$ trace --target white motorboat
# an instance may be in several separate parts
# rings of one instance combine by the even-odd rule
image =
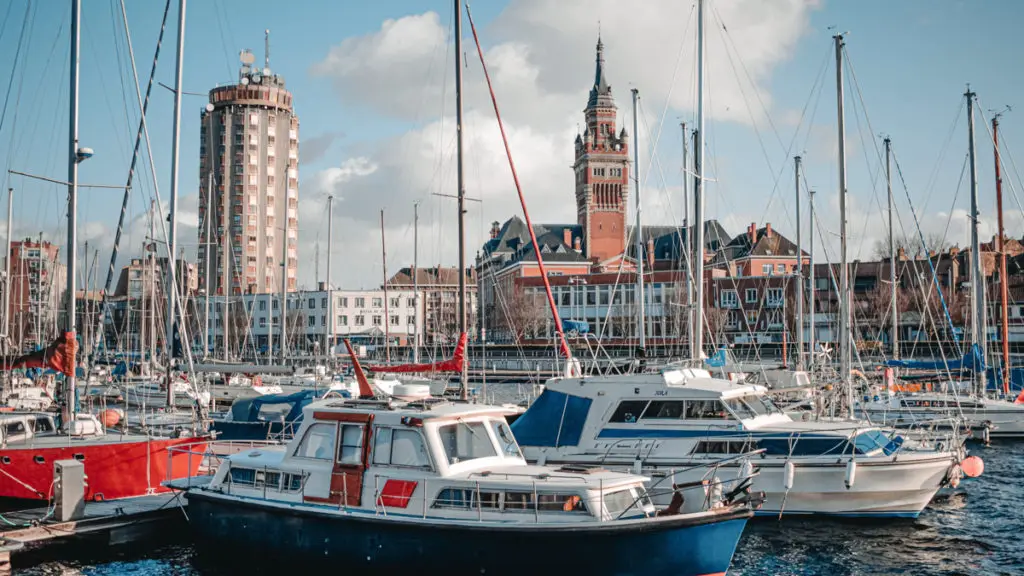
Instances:
[[[124,396],[127,404],[140,407],[151,408],[167,408],[167,393],[162,382],[150,380],[129,385],[123,385]],[[211,398],[210,392],[205,390],[201,391],[196,390],[190,383],[175,379],[172,383],[174,395],[174,406],[178,408],[194,408],[198,402],[201,406],[209,406]]]
[[[762,514],[826,514],[850,516],[917,516],[942,486],[958,482],[962,474],[959,464],[965,456],[959,439],[945,436],[928,442],[909,439],[894,431],[859,422],[796,422],[776,407],[766,395],[766,388],[711,378],[707,370],[682,368],[646,374],[552,379],[544,392],[512,426],[530,462],[598,465],[629,469],[656,478],[673,477],[674,484],[698,479],[699,472],[689,468],[734,454],[735,459],[720,466],[738,472],[751,465],[742,455],[760,450],[751,462],[761,472],[753,479],[753,489],[766,493]]]
[[[857,413],[872,422],[884,425],[900,427],[911,426],[921,427],[933,422],[947,422],[949,426],[967,427],[989,437],[1024,438],[1024,404],[969,395],[934,392],[905,394],[885,391],[881,393],[863,396],[856,406]]]
[[[536,571],[537,558],[568,573],[668,573],[684,576],[724,574],[752,507],[748,495],[731,502],[715,498],[706,509],[684,514],[675,509],[657,510],[647,496],[643,477],[601,469],[528,466],[499,407],[437,402],[401,405],[380,401],[326,400],[305,407],[302,428],[288,446],[266,446],[228,456],[211,477],[197,477],[168,484],[187,490],[190,522],[200,546],[207,544],[223,555],[223,546],[239,547],[246,557],[321,559],[333,567],[344,566],[356,572],[406,570],[415,565],[430,572],[512,574]]]

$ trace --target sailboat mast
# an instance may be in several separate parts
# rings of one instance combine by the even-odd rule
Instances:
[[[66,278],[67,303],[65,332],[71,346],[75,346],[76,314],[77,233],[78,155],[79,70],[80,62],[80,22],[81,0],[72,0],[70,64],[70,88],[68,188]],[[76,418],[76,391],[75,366],[70,366],[70,374],[66,375],[64,401],[62,409],[62,424],[70,435],[74,432],[74,422]]]
[[[333,195],[328,195],[328,227],[327,250],[326,275],[326,286],[328,302],[327,311],[328,316],[327,327],[327,334],[325,338],[323,354],[329,359],[333,356],[331,352],[334,336],[334,317],[333,304],[334,304],[331,268],[333,236]]]
[[[897,302],[897,275],[894,228],[893,208],[894,202],[891,179],[891,139],[887,137],[884,139],[886,168],[886,180],[888,203],[888,227],[890,274],[890,307],[892,354],[894,359],[900,359],[899,334],[899,320]]]
[[[287,226],[282,226],[281,283],[281,304],[280,343],[279,360],[282,365],[286,363],[287,347],[287,336],[288,302],[287,298],[288,290],[288,281],[287,277],[288,265],[288,247],[289,239],[287,233]]]
[[[414,329],[413,342],[413,363],[419,363],[419,302],[418,277],[418,202],[414,202],[414,240],[413,275],[413,298],[414,306],[413,325]]]
[[[386,249],[384,227],[384,210],[381,208],[380,215],[381,244],[382,252],[383,292],[384,316],[384,333],[385,355],[385,361],[390,363],[390,338],[389,327],[390,323],[389,302],[387,279],[387,270]]]
[[[638,122],[638,108],[639,96],[638,89],[634,88],[631,90],[632,96],[632,106],[634,141],[633,147],[634,157],[633,176],[634,180],[636,217],[635,230],[636,258],[636,287],[638,344],[641,351],[646,349],[646,340],[645,303],[644,268],[645,260],[643,235],[642,230],[642,203],[639,170],[639,145]]]
[[[809,364],[813,366],[814,362],[814,358],[816,331],[815,309],[816,303],[815,272],[814,249],[815,223],[814,197],[815,193],[814,190],[809,190],[809,291],[808,314],[809,325],[808,336],[808,354]]]
[[[693,342],[695,322],[694,322],[693,268],[691,258],[691,241],[689,212],[690,208],[689,189],[689,166],[687,132],[685,122],[681,122],[682,142],[682,157],[683,213],[682,242],[683,259],[686,267],[685,284],[686,299],[685,301],[687,340],[688,345]]]
[[[149,240],[145,247],[146,260],[145,264],[148,269],[149,285],[149,304],[148,308],[149,316],[149,326],[148,331],[149,337],[150,363],[155,362],[156,358],[157,338],[156,326],[157,292],[157,277],[155,233],[155,201],[151,201],[149,214],[150,226],[150,235]]]
[[[796,285],[796,329],[797,343],[796,370],[804,370],[804,293],[803,260],[800,208],[801,203],[800,198],[801,156],[794,156],[794,164],[796,219],[796,242],[797,246]]]
[[[984,280],[982,268],[979,237],[978,232],[978,220],[980,213],[978,206],[978,196],[976,156],[974,130],[974,105],[976,94],[969,89],[964,93],[967,100],[969,150],[969,160],[971,203],[970,227],[971,233],[971,253],[972,333],[972,342],[983,355],[986,348],[986,337],[984,306]],[[974,375],[976,391],[979,395],[984,395],[986,388],[985,371],[976,369]]]
[[[843,59],[844,37],[841,33],[834,36],[835,46],[837,94],[837,126],[839,166],[838,170],[839,176],[840,242],[840,317],[839,321],[840,339],[840,379],[846,384],[848,408],[852,417],[853,405],[853,392],[852,385],[849,381],[851,367],[849,283],[847,230],[847,188],[845,142],[844,88],[843,81]]]
[[[167,408],[174,406],[174,391],[171,382],[171,365],[173,357],[173,345],[175,317],[175,308],[177,291],[175,287],[176,241],[176,218],[178,195],[179,177],[181,116],[183,53],[185,25],[186,0],[179,0],[177,51],[175,73],[174,110],[170,199],[169,203],[167,279],[165,297],[167,301],[166,328],[164,345],[166,361],[165,372]]]
[[[211,281],[212,265],[210,253],[212,242],[211,243],[212,222],[211,222],[213,178],[213,171],[211,171],[208,178],[208,185],[206,202],[205,221],[206,225],[205,262],[205,272],[204,276],[205,282],[204,289],[205,293],[204,304],[204,310],[203,343],[204,348],[202,357],[205,361],[209,352],[210,317]]]
[[[3,307],[3,354],[9,354],[11,349],[10,318],[10,293],[13,285],[11,275],[11,258],[13,227],[13,201],[14,187],[8,187],[6,242],[4,286]]]
[[[467,300],[466,277],[465,232],[465,196],[463,158],[464,151],[463,144],[463,84],[461,60],[462,56],[461,40],[462,24],[461,12],[462,8],[462,0],[454,0],[455,16],[454,34],[455,50],[455,73],[457,152],[457,198],[458,220],[458,269],[459,283],[458,322],[460,337],[467,332]],[[464,361],[460,371],[460,398],[464,400],[468,398],[468,385],[467,362]]]
[[[1007,257],[1005,246],[1005,237],[1002,192],[1001,163],[998,138],[999,113],[992,118],[992,133],[994,150],[995,172],[995,184],[998,226],[998,244],[1000,272],[1000,298],[1001,314],[1000,337],[1001,341],[1003,381],[1002,386],[1004,395],[1008,395],[1011,381],[1011,372],[1008,337],[1008,290]]]
[[[695,293],[694,305],[697,312],[693,315],[696,325],[693,329],[690,355],[695,360],[701,360],[703,352],[703,329],[704,283],[703,270],[704,266],[705,230],[704,220],[703,181],[704,149],[704,82],[705,68],[704,45],[704,0],[697,0],[697,76],[698,84],[697,107],[697,125],[695,133],[694,158],[694,239],[692,243],[694,256],[690,261],[694,271]]]

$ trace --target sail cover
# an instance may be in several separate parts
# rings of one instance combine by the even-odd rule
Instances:
[[[18,356],[0,356],[0,370],[7,371],[22,368],[50,368],[69,376],[73,374],[77,344],[73,332],[66,332],[55,340],[47,347],[30,353]]]
[[[451,358],[446,360],[432,363],[408,364],[389,366],[369,366],[364,368],[370,371],[384,373],[410,373],[433,372],[460,372],[465,362],[465,349],[467,341],[467,333],[461,333],[457,345]]]

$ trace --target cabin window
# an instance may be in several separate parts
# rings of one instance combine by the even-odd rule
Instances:
[[[651,401],[647,408],[642,415],[642,419],[680,419],[684,412],[684,401]]]
[[[24,422],[20,421],[15,421],[17,422],[12,422],[5,425],[5,431],[8,436],[12,435],[21,434],[25,434],[26,428]]]
[[[609,421],[615,423],[633,423],[637,421],[647,405],[648,400],[626,400],[621,402]]]
[[[365,428],[361,425],[353,424],[344,424],[340,426],[342,430],[341,437],[341,443],[337,463],[345,465],[358,465],[362,463],[363,432]]]
[[[542,493],[538,495],[538,510],[542,512],[579,512],[586,513],[588,512],[584,499],[577,494],[560,493],[548,494]]]
[[[516,458],[522,458],[522,454],[509,427],[504,421],[494,420],[490,424],[504,456]]]
[[[605,507],[612,519],[617,518],[630,510],[642,513],[640,506],[639,499],[635,497],[631,489],[626,489],[604,494],[603,499]]]
[[[49,418],[41,417],[35,420],[34,427],[34,432],[51,432],[55,430]]]
[[[244,468],[236,468],[232,467],[230,470],[230,480],[232,484],[239,484],[251,486],[255,484],[256,470]]]
[[[373,464],[378,465],[384,465],[430,469],[430,460],[421,435],[416,431],[386,428],[378,427],[375,432]]]
[[[283,421],[285,418],[292,410],[292,405],[288,403],[273,403],[271,404],[262,404],[259,409],[257,416],[257,419],[261,421],[273,421],[271,422]]]
[[[693,400],[686,402],[685,419],[729,419],[730,415],[724,408],[719,400]]]
[[[532,492],[510,492],[505,492],[504,506],[504,510],[509,511],[533,511],[535,506],[534,495]]]
[[[296,451],[295,456],[301,458],[308,458],[330,460],[334,459],[337,430],[335,424],[317,423],[309,427]]]
[[[439,492],[431,508],[459,509],[463,510],[478,509],[500,509],[500,493],[494,492],[478,492],[474,489],[446,488]]]
[[[781,413],[781,411],[768,397],[764,396],[751,395],[740,398],[740,400],[752,410],[757,416],[776,413]]]
[[[747,419],[756,417],[757,415],[750,407],[739,399],[734,398],[725,400],[726,404],[737,417],[741,419]]]
[[[289,491],[298,491],[302,488],[303,476],[299,474],[286,474],[284,478],[284,482],[282,485],[282,490]]]
[[[454,424],[443,425],[438,428],[438,433],[449,464],[453,464],[479,458],[497,456],[495,447],[486,431],[484,423],[480,422],[466,422],[460,421]]]
[[[742,440],[738,441],[699,441],[691,453],[694,454],[714,454],[718,455],[737,454],[743,454],[757,449],[757,443],[751,440]]]

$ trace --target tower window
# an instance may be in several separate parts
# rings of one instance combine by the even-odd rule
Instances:
[[[605,176],[605,168],[593,168],[593,175],[596,176],[601,176],[601,177]]]

